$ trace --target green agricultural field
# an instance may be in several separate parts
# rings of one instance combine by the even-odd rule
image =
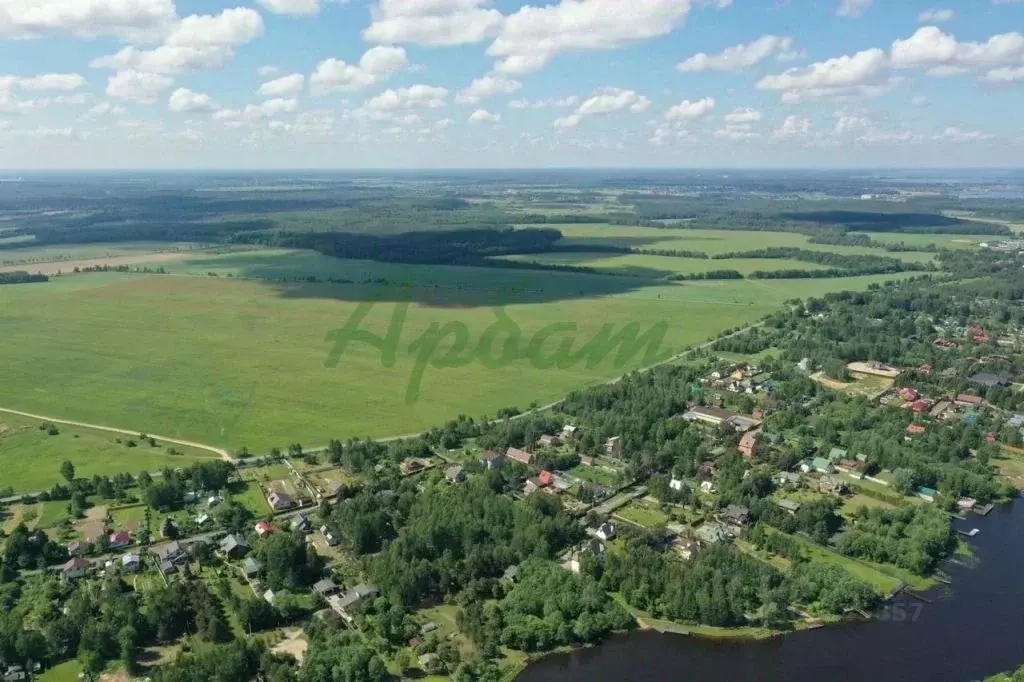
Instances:
[[[180,455],[169,455],[170,446],[161,445],[155,449],[144,443],[133,449],[115,442],[117,435],[81,427],[58,425],[59,434],[51,436],[37,427],[44,422],[7,413],[0,412],[0,473],[0,487],[13,486],[15,493],[46,491],[58,482],[63,482],[60,468],[65,459],[73,462],[78,477],[124,473],[137,474],[142,471],[155,471],[167,466],[179,467],[217,456],[209,452],[181,446],[172,446]],[[5,400],[10,403],[10,395],[5,392]]]
[[[818,270],[826,268],[818,264],[786,259],[705,259],[632,254],[625,255],[606,253],[547,253],[510,256],[509,260],[564,266],[587,267],[640,277],[662,278],[675,274],[692,274],[718,270],[735,270],[746,276],[755,271],[771,271],[788,269],[803,270]]]
[[[909,234],[887,233],[867,233],[873,240],[883,243],[902,243],[908,246],[917,247],[926,247],[932,245],[941,248],[955,250],[969,250],[978,249],[981,243],[997,240],[1005,239],[1005,236],[958,234]]]
[[[553,401],[572,390],[651,363],[642,350],[616,363],[617,349],[591,360],[544,365],[563,341],[576,352],[609,324],[614,334],[634,322],[640,335],[662,323],[666,332],[657,359],[769,314],[787,299],[862,288],[895,278],[880,276],[811,280],[709,281],[674,284],[622,277],[477,268],[402,265],[332,259],[308,252],[263,250],[254,252],[200,255],[170,265],[171,275],[104,273],[57,277],[44,284],[0,287],[3,384],[0,388],[0,407],[192,440],[233,450],[246,446],[257,453],[297,441],[314,448],[333,438],[410,434],[461,414],[493,414],[500,408]],[[397,312],[407,315],[403,326],[395,325],[393,358],[365,342],[351,342],[333,366],[325,366],[335,345],[329,334],[340,329],[366,301],[374,301],[360,327],[384,338]],[[424,343],[412,347],[434,324],[456,335],[469,331],[455,367],[444,359],[455,335],[438,342],[428,366],[418,361]],[[517,344],[506,344],[507,335],[481,344],[484,332],[501,319],[522,331]],[[521,358],[537,331],[555,323],[576,330],[533,342],[543,352]],[[57,455],[51,471],[24,466],[25,480],[50,481],[64,455]],[[308,275],[388,284],[334,284],[297,281]],[[155,468],[139,459],[141,448],[114,470]],[[82,473],[109,470],[110,462],[91,456]]]
[[[923,252],[888,252],[878,248],[819,244],[810,243],[807,235],[785,232],[726,230],[668,229],[600,224],[550,224],[545,226],[561,230],[565,243],[587,245],[608,245],[657,250],[682,250],[703,252],[712,255],[774,247],[791,247],[849,255],[871,255],[897,257],[912,263],[931,262],[935,254]],[[873,238],[894,237],[889,241],[923,245],[946,239],[947,235],[884,235],[872,234]],[[971,235],[955,235],[961,239],[972,239]],[[914,241],[919,237],[929,237],[930,241]],[[803,269],[807,269],[808,263],[802,263]],[[965,249],[971,245],[964,243]]]
[[[131,256],[196,248],[199,245],[188,243],[132,242],[88,244],[25,245],[18,248],[11,248],[13,240],[9,239],[4,242],[0,240],[0,266],[46,262],[83,260],[108,257]],[[21,244],[25,242],[14,242]]]

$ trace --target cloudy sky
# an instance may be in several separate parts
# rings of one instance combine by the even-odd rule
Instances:
[[[381,168],[593,166],[695,167],[1020,166],[1024,144],[1024,0],[886,0],[535,0],[532,6],[517,0],[0,0],[0,168]]]

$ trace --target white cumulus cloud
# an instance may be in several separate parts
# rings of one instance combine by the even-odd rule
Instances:
[[[1,0],[0,5],[0,36],[19,38],[33,38],[47,35],[66,34],[88,38],[111,36],[128,40],[148,40],[162,35],[177,19],[174,0]]]
[[[985,43],[971,42],[961,42],[933,25],[919,28],[910,38],[894,41],[891,52],[893,66],[897,68],[925,68],[932,76],[947,76],[965,73],[978,69],[990,69],[1024,64],[1024,33],[1012,32],[992,36]]]
[[[858,17],[865,13],[871,6],[874,0],[841,0],[836,10],[837,16],[849,18]]]
[[[499,58],[496,70],[510,74],[524,74],[540,70],[561,52],[576,50],[599,50],[610,49],[666,35],[683,23],[691,7],[690,0],[562,0],[556,4],[539,7],[527,5],[505,18],[499,34],[488,50],[489,55]]]
[[[177,113],[203,111],[212,111],[217,108],[212,99],[208,94],[195,92],[185,88],[179,88],[170,95],[168,106],[170,110]]]
[[[894,83],[890,78],[890,61],[884,50],[873,48],[851,55],[845,55],[807,66],[790,69],[780,74],[764,76],[757,84],[758,89],[782,92],[782,102],[797,103],[806,99],[821,99],[880,95],[889,90]]]
[[[157,74],[129,70],[118,72],[109,78],[105,93],[112,98],[148,103],[153,101],[173,84],[173,78]]]
[[[263,83],[258,90],[259,95],[270,97],[276,97],[301,94],[305,81],[305,76],[302,74],[292,74]]]
[[[692,56],[677,65],[677,70],[683,73],[696,73],[710,70],[723,71],[742,71],[758,64],[776,54],[786,57],[793,53],[793,39],[788,37],[765,35],[750,43],[733,46],[715,54],[699,53]]]
[[[706,97],[695,101],[685,100],[678,104],[671,107],[665,114],[665,119],[668,120],[690,121],[704,116],[711,112],[716,106],[715,98],[710,97]]]
[[[489,0],[380,0],[373,13],[374,21],[363,33],[363,37],[370,42],[389,44],[411,43],[432,46],[452,46],[479,42],[495,35],[504,21],[502,14],[489,6]]]
[[[471,85],[459,92],[456,97],[457,103],[476,104],[487,98],[503,94],[513,94],[522,88],[522,82],[510,79],[505,75],[497,73],[491,73],[472,81]]]
[[[612,87],[598,89],[590,98],[583,101],[572,114],[556,119],[555,126],[563,129],[576,127],[587,117],[597,115],[604,115],[627,110],[636,113],[641,113],[650,107],[651,101],[645,96],[639,94],[632,90]]]
[[[405,50],[400,47],[377,46],[366,51],[361,58],[358,65],[349,64],[341,60],[331,58],[320,62],[309,80],[314,94],[322,94],[337,91],[354,91],[364,89],[385,80],[392,74],[408,64]]]
[[[921,12],[918,17],[918,21],[922,23],[938,23],[947,22],[955,19],[957,15],[955,11],[951,9],[931,8]]]
[[[726,123],[739,124],[745,124],[759,122],[762,118],[762,113],[750,107],[744,107],[735,109],[724,117]]]
[[[419,84],[406,88],[390,89],[371,99],[365,105],[368,109],[383,111],[425,108],[429,109],[440,108],[446,105],[448,92],[446,88]]]
[[[498,124],[501,120],[501,116],[498,114],[490,112],[484,109],[477,109],[469,118],[469,122],[493,125]]]

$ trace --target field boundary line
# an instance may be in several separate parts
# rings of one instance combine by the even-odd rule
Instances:
[[[222,460],[234,463],[235,459],[226,450],[213,446],[195,442],[167,437],[149,433],[143,430],[130,430],[90,423],[62,419],[6,408],[0,407],[0,412],[16,415],[53,423],[92,429],[123,435],[138,436],[143,433],[154,440],[204,450],[218,455]]]

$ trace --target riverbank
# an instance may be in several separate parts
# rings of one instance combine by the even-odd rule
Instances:
[[[814,679],[818,682],[845,682],[849,680],[898,681],[926,679],[930,682],[962,682],[1016,669],[1020,664],[1019,620],[1024,608],[1024,590],[1020,589],[1018,566],[1024,561],[1024,504],[998,506],[989,516],[954,522],[956,529],[980,528],[982,532],[972,539],[941,567],[953,581],[951,585],[940,584],[926,592],[927,603],[901,593],[870,621],[844,621],[833,626],[793,632],[784,636],[756,637],[754,632],[726,633],[685,626],[670,631],[647,630],[613,637],[598,647],[545,657],[529,666],[516,678],[517,682],[612,682],[683,677],[690,679],[727,679],[731,682],[788,682],[794,679]]]

